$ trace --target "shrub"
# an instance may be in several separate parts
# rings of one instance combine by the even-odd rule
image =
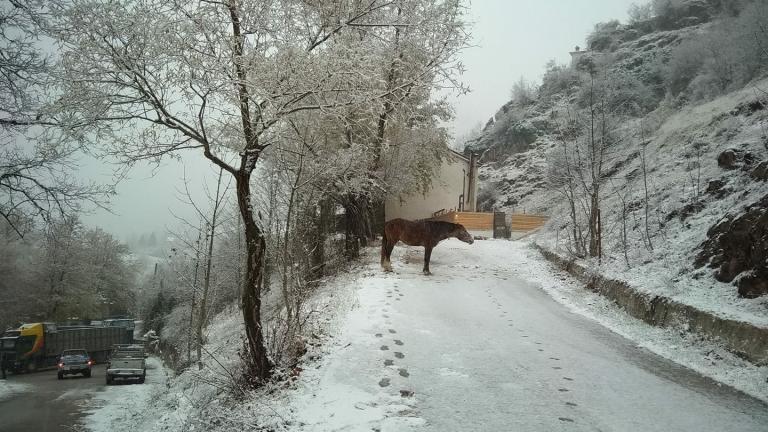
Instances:
[[[613,52],[617,47],[620,30],[620,23],[616,20],[612,20],[612,21],[596,24],[592,33],[587,38],[588,47],[591,50],[602,52]]]
[[[580,78],[578,71],[563,65],[557,65],[554,61],[550,61],[547,65],[539,91],[540,98],[548,100],[557,95],[568,96],[574,94],[578,87]]]

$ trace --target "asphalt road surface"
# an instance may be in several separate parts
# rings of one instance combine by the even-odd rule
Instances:
[[[55,370],[16,375],[8,374],[8,381],[25,385],[24,391],[6,396],[0,396],[0,432],[56,432],[77,431],[82,412],[92,394],[105,388],[104,365],[94,365],[91,378],[86,378],[81,375],[66,375],[64,380],[58,380]]]

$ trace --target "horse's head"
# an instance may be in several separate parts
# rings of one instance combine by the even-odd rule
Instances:
[[[471,234],[468,233],[464,226],[460,224],[456,224],[456,227],[452,235],[461,241],[469,244],[473,244],[474,240]]]

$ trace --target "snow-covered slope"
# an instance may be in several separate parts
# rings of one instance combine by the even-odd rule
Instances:
[[[744,89],[697,106],[688,107],[661,118],[645,149],[648,169],[649,201],[653,251],[644,246],[641,233],[644,228],[643,190],[639,140],[629,140],[612,161],[613,180],[605,183],[601,207],[606,231],[604,242],[605,257],[600,271],[652,293],[664,295],[722,316],[768,326],[768,298],[739,299],[735,286],[715,280],[709,268],[694,269],[693,265],[701,244],[707,239],[707,230],[725,216],[736,214],[768,193],[768,182],[751,179],[749,171],[718,166],[718,155],[729,149],[737,149],[765,160],[768,153],[765,146],[768,112],[764,109],[753,111],[744,108],[762,97],[758,89],[768,89],[768,79]],[[552,217],[550,224],[535,236],[543,245],[563,253],[566,234],[561,229],[568,221],[568,214],[561,195],[546,184],[546,161],[555,144],[545,138],[538,141],[533,149],[509,156],[504,162],[487,164],[481,169],[482,177],[495,192],[496,208],[511,211],[544,212]],[[625,262],[621,240],[621,197],[628,201],[629,265]],[[703,207],[699,209],[688,207],[697,195]]]

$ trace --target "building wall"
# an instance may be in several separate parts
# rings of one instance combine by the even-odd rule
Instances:
[[[432,187],[425,196],[419,193],[403,196],[397,196],[389,197],[385,204],[385,220],[400,218],[411,220],[429,218],[436,212],[443,209],[447,211],[458,209],[460,196],[462,192],[462,181],[464,181],[465,198],[464,211],[474,211],[476,206],[477,186],[477,174],[475,169],[473,185],[469,185],[470,162],[460,156],[452,154],[444,160],[437,176],[432,180]]]

